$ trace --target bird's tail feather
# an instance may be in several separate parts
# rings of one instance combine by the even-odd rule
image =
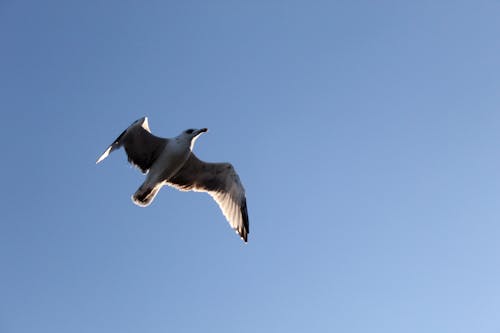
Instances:
[[[150,205],[153,200],[162,186],[158,185],[153,187],[148,187],[143,185],[136,191],[132,197],[132,201],[137,205],[143,207]]]

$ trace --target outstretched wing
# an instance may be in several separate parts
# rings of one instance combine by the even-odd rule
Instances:
[[[147,116],[136,121],[124,131],[118,137],[105,151],[99,158],[96,163],[98,163],[105,159],[111,152],[124,146],[126,152],[130,163],[136,166],[145,174],[151,167],[165,147],[168,141],[168,139],[157,137],[150,133]]]
[[[212,196],[219,206],[230,225],[240,236],[246,243],[249,230],[249,222],[246,202],[245,191],[238,175],[230,163],[209,163],[199,160],[192,152],[187,161],[178,173],[169,179],[167,184],[180,190],[187,191],[191,190],[201,192],[206,192]]]

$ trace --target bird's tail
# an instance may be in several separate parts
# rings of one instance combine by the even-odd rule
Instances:
[[[161,185],[153,186],[154,187],[149,186],[145,186],[144,183],[134,194],[132,197],[132,201],[137,205],[143,207],[149,206],[157,194],[161,187]]]

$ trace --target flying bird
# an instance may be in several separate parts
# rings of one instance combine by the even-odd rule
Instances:
[[[246,243],[249,231],[249,222],[244,188],[233,166],[229,163],[211,163],[200,160],[192,151],[196,139],[203,133],[208,132],[206,128],[185,130],[177,136],[172,138],[163,138],[153,135],[149,128],[147,116],[135,121],[125,130],[116,139],[97,160],[96,164],[102,161],[113,151],[123,146],[128,157],[128,161],[147,175],[145,180],[132,197],[133,202],[138,205],[144,207],[149,205],[163,186],[168,185],[182,191],[189,191],[206,192],[216,201],[230,225]]]

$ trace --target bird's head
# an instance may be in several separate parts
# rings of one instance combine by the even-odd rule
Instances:
[[[188,129],[182,132],[180,135],[181,138],[186,140],[191,143],[191,149],[192,149],[195,142],[198,137],[202,134],[208,131],[208,129],[207,128],[203,128],[201,129]]]
[[[204,128],[200,129],[188,129],[183,132],[182,135],[193,138],[195,138],[201,134],[207,132],[208,130],[207,128]]]

